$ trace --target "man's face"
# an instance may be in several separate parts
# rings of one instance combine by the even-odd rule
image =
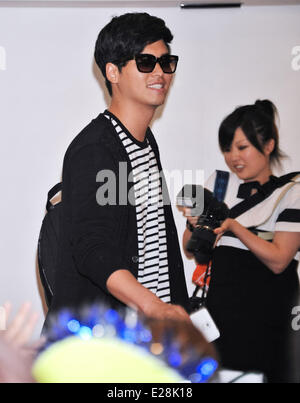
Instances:
[[[158,63],[155,66],[154,70],[150,73],[143,73],[138,71],[135,60],[130,60],[119,74],[119,77],[116,90],[113,95],[118,97],[120,101],[132,103],[133,106],[146,106],[155,108],[163,104],[169,89],[173,75],[164,73]],[[158,58],[168,53],[168,49],[163,40],[161,40],[148,45],[147,45],[141,53],[144,54],[151,54]]]

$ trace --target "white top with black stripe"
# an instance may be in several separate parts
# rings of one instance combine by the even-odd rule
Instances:
[[[260,203],[247,211],[235,219],[246,228],[255,227],[255,229],[264,232],[274,232],[278,231],[291,232],[300,232],[300,179],[298,178],[296,184],[288,190],[277,205],[274,211],[272,211],[279,197],[285,188],[289,187],[289,183],[277,189],[268,197]],[[230,173],[228,185],[224,201],[230,209],[242,201],[237,195],[240,184],[243,183],[235,174]],[[243,249],[248,249],[239,239],[224,235],[219,241],[218,246],[231,246]],[[213,192],[216,175],[215,172],[207,181],[205,186]],[[299,251],[294,259],[300,261],[300,255]]]
[[[145,287],[151,291],[164,302],[170,303],[170,290],[167,247],[166,231],[160,175],[155,155],[147,139],[142,143],[138,141],[126,131],[109,115],[104,115],[110,120],[123,144],[130,160],[132,168],[137,223],[138,243],[138,276],[137,280]]]

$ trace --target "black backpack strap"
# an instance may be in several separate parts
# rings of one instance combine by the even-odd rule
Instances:
[[[239,203],[230,210],[229,218],[237,218],[245,212],[249,210],[267,198],[277,189],[283,186],[288,183],[293,181],[293,178],[300,174],[300,172],[294,172],[282,176],[278,178],[273,177],[270,181],[263,185],[260,191],[256,193],[252,196],[246,199]]]
[[[58,183],[49,190],[47,199],[46,208],[47,212],[48,212],[53,208],[53,204],[51,202],[52,198],[58,193],[62,190],[62,182]]]

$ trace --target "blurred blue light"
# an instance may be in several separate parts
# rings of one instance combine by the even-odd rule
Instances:
[[[141,342],[147,343],[151,341],[152,340],[152,336],[151,332],[147,329],[143,329],[140,333],[139,335]]]
[[[172,351],[168,358],[168,361],[171,366],[176,367],[180,366],[182,362],[182,358],[180,353],[175,351],[173,353]]]
[[[105,319],[110,323],[114,323],[119,319],[119,315],[118,312],[112,309],[109,309],[105,314]]]
[[[78,332],[80,328],[80,324],[78,320],[73,319],[71,320],[67,323],[67,327],[70,332],[75,334],[76,333]]]
[[[58,321],[57,321],[60,326],[65,327],[67,322],[71,320],[71,315],[69,311],[65,309],[60,312],[59,311],[58,317]]]
[[[78,334],[79,337],[84,340],[88,340],[92,338],[92,331],[89,327],[85,326],[81,326],[79,331]]]
[[[198,374],[200,374],[202,378],[202,381],[204,381],[211,377],[217,368],[218,364],[217,363],[214,359],[210,358],[206,358],[208,359],[204,359],[198,366],[196,370]]]
[[[135,343],[136,339],[136,332],[134,330],[130,329],[125,329],[123,332],[122,336],[123,340],[131,343]]]

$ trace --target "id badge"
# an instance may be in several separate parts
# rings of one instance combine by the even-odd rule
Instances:
[[[216,325],[208,311],[205,307],[202,307],[196,312],[190,315],[190,317],[193,323],[200,331],[208,342],[210,343],[219,338],[220,337],[220,333]]]

